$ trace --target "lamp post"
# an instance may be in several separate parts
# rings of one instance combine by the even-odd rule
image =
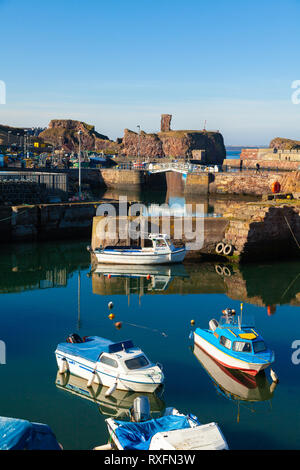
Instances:
[[[81,200],[81,135],[82,131],[80,130],[78,131],[79,149],[78,157],[79,173],[79,187],[78,189],[79,197]]]
[[[138,131],[138,162],[140,159],[140,125],[137,125]]]
[[[24,157],[25,159],[27,155],[26,154],[26,142],[27,130],[24,130],[23,143],[23,149]]]

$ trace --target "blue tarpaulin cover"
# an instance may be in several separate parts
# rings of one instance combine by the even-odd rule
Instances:
[[[0,417],[0,450],[61,450],[61,449],[50,427],[44,424],[34,423],[24,420],[4,417]]]
[[[95,362],[98,360],[99,355],[103,352],[109,352],[109,345],[114,343],[107,339],[95,336],[89,336],[84,343],[72,343],[64,342],[58,344],[57,348],[58,352],[70,354]]]
[[[182,416],[170,415],[159,418],[137,423],[120,421],[114,420],[119,426],[114,432],[124,450],[136,449],[143,450],[149,450],[150,442],[152,438],[156,433],[182,429],[191,428],[187,416]]]

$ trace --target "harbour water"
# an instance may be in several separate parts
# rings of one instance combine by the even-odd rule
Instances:
[[[130,277],[125,273],[117,274],[108,268],[91,274],[89,253],[85,249],[90,240],[76,242],[27,244],[2,247],[0,281],[1,310],[0,315],[1,339],[6,344],[6,364],[0,366],[0,415],[22,418],[50,425],[65,449],[90,449],[109,440],[104,418],[122,415],[134,398],[127,394],[106,400],[100,393],[97,399],[91,395],[83,384],[75,380],[65,383],[57,379],[57,367],[54,352],[57,344],[74,332],[84,335],[100,335],[117,341],[130,338],[154,361],[164,365],[165,385],[160,397],[153,399],[152,408],[157,413],[166,406],[174,406],[179,410],[196,414],[203,423],[214,421],[220,425],[231,449],[299,449],[300,421],[299,391],[300,387],[300,365],[292,362],[292,343],[299,338],[300,324],[299,310],[300,300],[300,263],[273,263],[235,267],[218,263],[206,262],[162,269],[146,278],[143,272]],[[257,383],[226,374],[199,351],[193,353],[189,339],[191,328],[190,322],[193,318],[198,326],[206,328],[211,318],[218,318],[223,308],[230,307],[239,310],[240,301],[244,302],[244,311],[254,316],[257,327],[276,354],[274,369],[279,377],[280,383],[273,389],[268,371]],[[109,320],[108,301],[113,301],[115,320]],[[122,328],[117,331],[113,321],[122,321]]]

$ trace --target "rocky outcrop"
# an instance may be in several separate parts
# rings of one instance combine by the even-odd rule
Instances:
[[[127,156],[140,156],[152,158],[164,156],[164,152],[162,147],[162,143],[157,134],[148,134],[142,131],[138,134],[128,129],[124,129],[124,136],[122,142],[122,148],[121,153]]]
[[[226,158],[226,152],[222,135],[218,132],[179,130],[178,131],[160,132],[158,135],[162,143],[164,155],[172,157],[191,157],[192,150],[205,150],[205,163],[222,164],[224,159]]]
[[[284,138],[275,137],[270,143],[270,148],[275,148],[283,150],[300,150],[300,141]]]
[[[95,127],[80,121],[72,120],[52,120],[47,129],[40,134],[40,137],[46,142],[58,148],[62,147],[66,151],[78,151],[79,147],[79,137],[78,132],[81,131],[81,148],[85,150],[95,150],[100,151],[102,150],[115,152],[120,147],[106,136],[95,131]]]
[[[169,132],[171,129],[170,124],[171,126],[171,123],[172,115],[168,114],[162,114],[161,117],[161,132]]]
[[[176,158],[191,157],[192,150],[205,150],[205,163],[222,164],[226,156],[226,152],[222,135],[217,132],[195,131],[183,130],[163,132],[148,134],[144,132],[138,133],[125,129],[121,152],[127,156],[135,156],[139,154],[143,157],[151,158],[158,157],[171,157]]]
[[[95,129],[95,127],[84,122],[73,120],[52,120],[49,124],[48,128],[39,134],[39,138],[41,142],[45,142],[58,149],[62,149],[67,152],[78,152],[79,146],[79,137],[78,132],[81,131],[81,149],[91,151],[104,151],[107,153],[117,154],[135,158],[139,156],[143,158],[169,157],[174,158],[192,158],[192,150],[204,150],[204,156],[203,163],[214,164],[222,164],[226,156],[226,152],[222,135],[218,132],[201,131],[193,130],[171,130],[170,125],[172,116],[164,113],[161,117],[161,132],[155,133],[147,133],[143,131],[137,133],[125,128],[124,138],[119,138],[115,141],[110,140],[108,136],[98,133]]]

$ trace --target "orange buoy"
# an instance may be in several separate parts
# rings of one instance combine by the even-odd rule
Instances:
[[[111,274],[108,274],[107,278],[108,277],[109,280],[111,278]]]
[[[116,322],[115,325],[116,328],[119,329],[122,327],[122,322]]]
[[[146,278],[148,280],[152,279],[151,278],[150,274],[148,274]]]
[[[112,313],[111,312],[108,316],[108,318],[112,320],[113,319],[115,318],[115,315]]]
[[[276,310],[276,305],[268,305],[267,308],[267,312],[268,316],[270,316],[274,314],[275,314]]]
[[[271,188],[272,192],[275,193],[279,193],[281,188],[281,186],[279,182],[277,181],[276,181],[272,183]]]

